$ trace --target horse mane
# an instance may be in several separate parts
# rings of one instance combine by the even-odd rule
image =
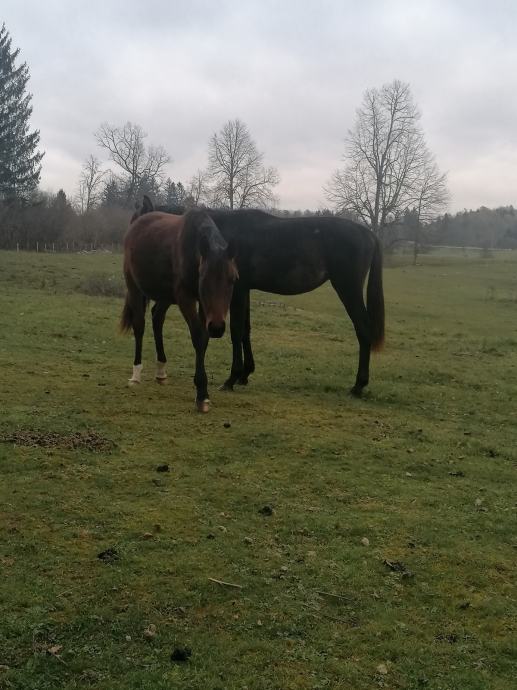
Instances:
[[[227,243],[220,232],[218,227],[206,211],[206,210],[198,208],[193,208],[184,213],[184,224],[182,232],[182,242],[188,256],[197,255],[200,248],[201,243],[206,242],[207,248],[211,251],[223,250],[227,248]]]
[[[244,208],[232,210],[227,208],[215,208],[195,206],[194,207],[183,204],[173,204],[169,205],[165,204],[155,206],[149,196],[144,193],[142,204],[135,203],[135,210],[131,222],[140,216],[153,211],[185,216],[192,211],[223,217],[229,216],[234,217],[249,217],[258,219],[273,218],[279,217],[260,209]]]
[[[155,210],[166,213],[169,213],[175,215],[184,215],[189,209],[185,205],[177,204],[171,205],[161,205],[157,206]],[[193,207],[196,208],[198,207]]]

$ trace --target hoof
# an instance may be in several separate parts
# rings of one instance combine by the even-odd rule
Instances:
[[[242,386],[244,386],[248,385],[248,377],[242,377],[238,379],[237,383]]]
[[[232,391],[235,389],[234,388],[233,384],[226,381],[226,382],[222,384],[219,388],[219,390],[224,391]]]
[[[209,399],[204,399],[206,400],[198,400],[196,401],[196,405],[197,411],[201,413],[205,413],[209,412],[210,407],[210,403]]]
[[[166,385],[167,381],[167,377],[166,376],[164,377],[155,377],[156,382],[160,385]]]
[[[131,379],[129,379],[128,382],[128,386],[130,387],[134,387],[139,386],[141,382],[137,380]]]
[[[353,397],[360,398],[362,397],[363,388],[362,387],[354,386],[350,391],[350,393]]]

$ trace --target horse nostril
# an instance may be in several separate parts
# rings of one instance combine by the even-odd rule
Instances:
[[[214,324],[213,322],[209,322],[207,327],[208,333],[211,338],[218,338],[222,337],[225,331],[225,321],[219,324]]]

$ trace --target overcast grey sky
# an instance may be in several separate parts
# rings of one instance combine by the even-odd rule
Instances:
[[[92,135],[102,121],[120,125],[130,119],[148,131],[147,143],[163,145],[173,159],[168,171],[173,179],[185,181],[206,163],[208,138],[228,119],[238,117],[247,124],[268,165],[276,165],[282,178],[277,190],[280,208],[316,208],[325,204],[322,187],[340,162],[345,138],[365,89],[397,79],[409,82],[422,114],[422,125],[441,170],[448,171],[452,199],[450,210],[517,203],[517,3],[513,0],[385,0],[312,0],[146,0],[2,0],[0,15],[31,71],[30,90],[33,94],[33,126],[41,130],[41,147],[47,152],[43,161],[42,188],[73,193],[83,160],[91,153],[103,157]]]

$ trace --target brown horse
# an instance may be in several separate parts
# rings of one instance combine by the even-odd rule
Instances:
[[[127,294],[121,320],[121,331],[133,330],[135,341],[135,355],[131,385],[140,383],[142,366],[142,344],[147,303],[151,300],[155,302],[151,312],[157,359],[157,381],[163,383],[167,376],[165,370],[166,358],[163,346],[162,330],[166,312],[171,304],[177,304],[188,325],[196,356],[195,382],[197,410],[206,412],[210,409],[204,360],[209,337],[221,338],[225,330],[225,322],[232,296],[234,283],[238,276],[234,261],[232,244],[227,244],[214,222],[204,211],[193,210],[181,216],[157,212],[151,212],[139,217],[134,215],[124,242],[124,272],[127,288]]]

